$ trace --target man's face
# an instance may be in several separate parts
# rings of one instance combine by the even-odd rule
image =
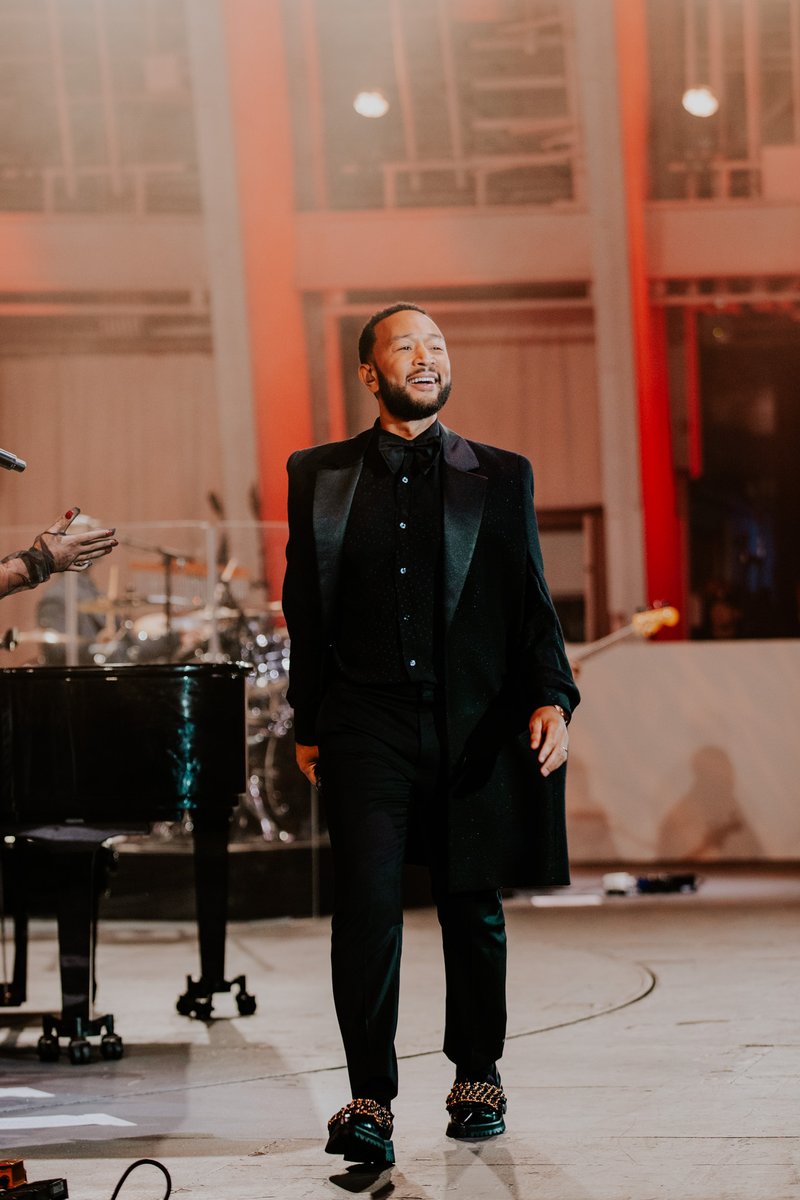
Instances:
[[[371,364],[361,364],[359,371],[361,379],[390,415],[400,421],[420,420],[436,414],[446,403],[451,387],[450,364],[443,336],[431,318],[413,310],[402,310],[384,319],[375,328],[376,339]]]

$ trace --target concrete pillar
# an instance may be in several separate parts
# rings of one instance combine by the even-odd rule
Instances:
[[[682,533],[673,460],[665,308],[656,308],[650,301],[645,204],[648,193],[649,71],[645,0],[616,0],[616,34],[626,206],[628,255],[631,290],[631,317],[635,347],[647,594],[648,602],[663,600],[679,608],[682,624],[663,636],[686,636]]]
[[[233,521],[250,518],[249,490],[258,480],[253,384],[250,355],[244,257],[234,145],[233,121],[227,60],[224,51],[224,28],[219,0],[191,0],[185,6],[191,60],[195,121],[202,191],[205,244],[210,295],[215,381],[217,400],[217,431],[221,452],[225,515]]]
[[[287,75],[280,0],[191,0],[185,5],[190,28],[201,143],[201,151],[223,445],[226,464],[226,484],[235,496],[250,487],[252,466],[257,463],[262,518],[269,521],[284,520],[286,512],[286,460],[290,452],[313,442],[310,387],[301,293],[296,286],[294,166]],[[281,539],[270,539],[266,546],[266,571],[273,594],[279,587],[283,569]]]
[[[602,473],[609,611],[612,628],[627,622],[631,612],[645,603],[646,591],[638,427],[636,352],[629,267],[625,177],[620,113],[614,0],[575,0],[576,53],[585,154],[587,196],[592,226],[593,289],[600,411]]]

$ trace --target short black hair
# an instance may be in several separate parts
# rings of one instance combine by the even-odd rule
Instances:
[[[372,314],[360,333],[358,344],[359,363],[366,363],[370,362],[376,339],[375,329],[378,324],[395,313],[408,310],[415,311],[427,316],[427,311],[417,304],[412,302],[397,302]]]

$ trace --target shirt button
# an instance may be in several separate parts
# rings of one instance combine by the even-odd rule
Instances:
[[[404,614],[402,619],[405,621],[409,621],[410,619],[410,614]]]
[[[401,529],[406,529],[406,522],[402,521],[398,524]]]
[[[405,567],[401,567],[400,570],[400,574],[405,575],[407,572],[407,568]]]
[[[410,667],[415,667],[416,665],[416,660],[412,658],[409,662]]]
[[[409,480],[408,476],[402,476],[400,481],[404,484],[408,484]]]

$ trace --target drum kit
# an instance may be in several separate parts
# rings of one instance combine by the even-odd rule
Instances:
[[[79,628],[87,626],[81,617],[95,618],[96,633],[74,637],[58,629],[41,628],[22,632],[11,631],[3,644],[8,650],[20,643],[31,644],[40,663],[64,662],[68,646],[76,647],[80,663],[100,665],[165,662],[237,661],[247,663],[251,669],[247,679],[247,790],[234,815],[231,833],[232,841],[289,843],[316,835],[315,801],[308,783],[295,765],[291,710],[287,698],[290,642],[279,603],[271,602],[251,607],[239,607],[228,588],[218,604],[210,606],[173,594],[139,594],[129,589],[119,596],[101,594],[77,602]],[[153,832],[164,841],[173,841],[191,834],[191,827],[164,826]]]

